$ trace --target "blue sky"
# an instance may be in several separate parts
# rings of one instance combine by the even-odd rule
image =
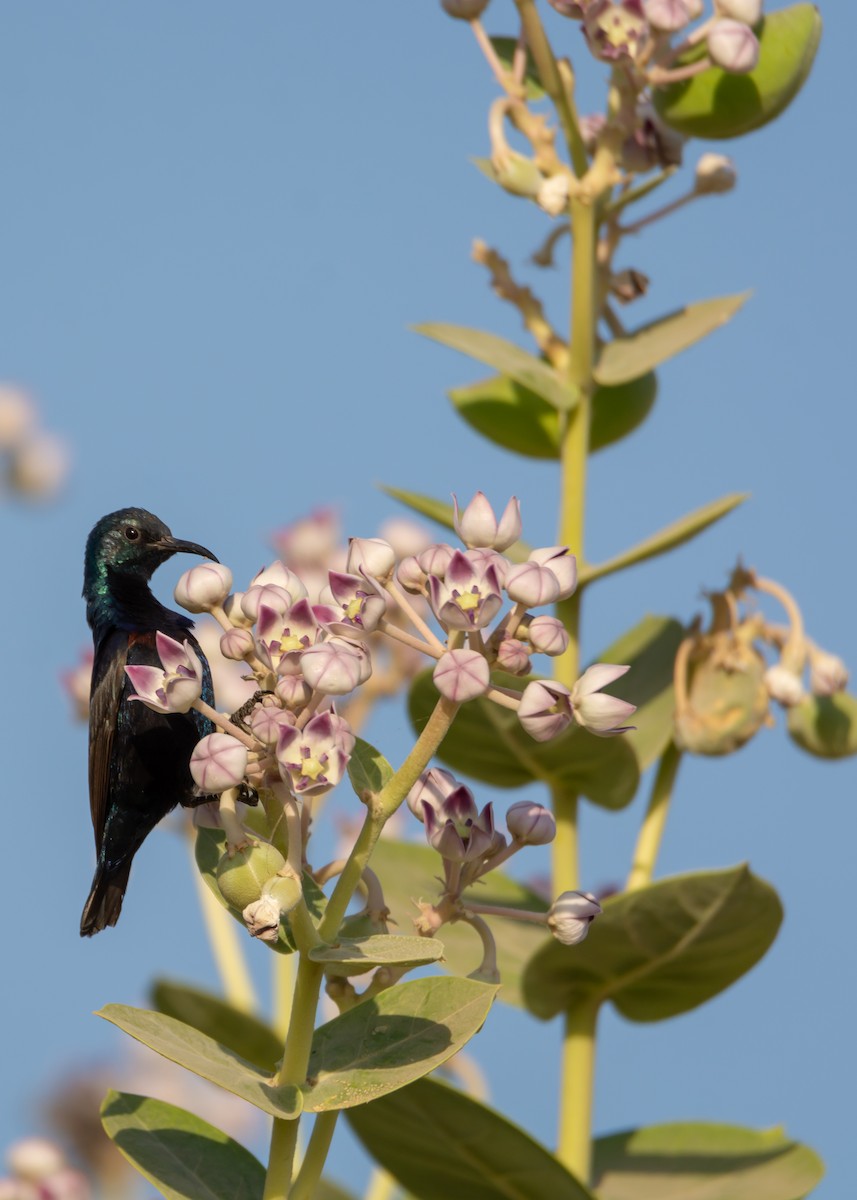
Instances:
[[[529,542],[553,542],[557,471],[486,445],[456,418],[443,393],[480,375],[479,367],[408,332],[420,320],[449,320],[520,338],[515,317],[492,296],[468,252],[474,236],[499,247],[565,324],[565,280],[524,266],[547,226],[542,214],[491,187],[467,160],[487,151],[486,114],[494,88],[466,29],[447,20],[436,4],[310,5],[187,3],[36,5],[8,0],[0,15],[0,270],[0,375],[33,390],[47,424],[68,438],[75,466],[61,504],[40,509],[0,507],[4,567],[0,622],[6,685],[0,693],[5,791],[0,1018],[0,1144],[41,1127],[37,1108],[59,1074],[117,1053],[121,1036],[90,1014],[107,1001],[141,1003],[154,974],[216,984],[179,839],[160,830],[141,853],[120,927],[82,944],[76,930],[93,863],[86,786],[85,730],[71,721],[56,678],[88,641],[80,593],[83,541],[99,515],[130,503],[153,509],[181,536],[210,546],[244,580],[269,558],[270,531],[321,503],[338,505],[348,534],[369,535],[396,509],[375,487],[380,480],[441,496],[483,488],[496,503],[519,494]],[[587,658],[649,611],[692,616],[704,587],[720,586],[737,555],[796,591],[813,637],[857,663],[854,617],[853,207],[855,162],[837,125],[857,27],[850,5],[825,4],[826,33],[811,81],[784,119],[728,147],[741,176],[734,194],[697,203],[628,247],[621,262],[651,276],[639,323],[691,300],[753,288],[753,299],[731,325],[662,369],[658,403],[644,430],[594,460],[589,491],[588,548],[596,560],[623,548],[689,510],[730,491],[751,490],[752,501],[686,548],[592,588],[583,619]],[[729,760],[687,762],[659,864],[661,874],[747,861],[781,891],[787,919],[772,952],[756,970],[716,1001],[676,1021],[638,1027],[604,1014],[596,1121],[601,1131],[692,1117],[765,1127],[780,1124],[823,1154],[830,1173],[816,1195],[832,1199],[857,1189],[851,1125],[855,972],[851,911],[856,765],[819,763],[799,753],[778,728]],[[498,1106],[550,1141],[558,1028],[501,1010],[476,1044]],[[587,810],[583,826],[586,885],[624,876],[644,794],[620,817]],[[369,732],[394,761],[408,748],[402,717],[388,709]],[[579,31],[557,18],[549,23],[564,51],[583,61]],[[512,33],[511,3],[494,0],[485,23],[491,32]],[[345,1137],[332,1166],[341,1179],[363,1171]],[[604,103],[597,70],[584,72],[582,110]],[[163,569],[157,587],[165,599],[186,561]]]

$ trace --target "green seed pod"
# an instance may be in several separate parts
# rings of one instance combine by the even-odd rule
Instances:
[[[857,753],[857,699],[847,692],[838,692],[828,696],[807,696],[800,704],[788,710],[787,723],[789,736],[801,748],[814,756],[831,759],[848,757]]]
[[[519,196],[533,198],[537,196],[545,180],[534,161],[514,151],[510,151],[499,166],[496,160],[493,164],[495,179],[506,191]]]
[[[302,887],[299,881],[292,876],[276,875],[272,878],[269,878],[262,888],[262,894],[275,900],[279,906],[281,914],[286,915],[298,904],[303,895]]]
[[[677,703],[675,718],[677,746],[696,754],[714,756],[733,753],[750,740],[769,719],[769,698],[764,680],[766,662],[749,642],[731,633],[716,633],[700,639],[689,656],[692,664],[689,685],[677,679],[676,693]],[[677,659],[677,674],[682,670]]]
[[[227,852],[222,856],[216,870],[216,878],[221,895],[230,906],[240,912],[248,905],[260,898],[264,884],[286,864],[280,852],[269,843],[259,842],[247,846],[237,851],[231,857]]]

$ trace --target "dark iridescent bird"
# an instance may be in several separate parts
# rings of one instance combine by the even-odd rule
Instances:
[[[89,936],[118,921],[133,856],[149,832],[174,806],[198,803],[188,763],[196,741],[212,731],[212,724],[194,709],[184,714],[159,714],[141,702],[128,700],[135,690],[124,670],[126,665],[161,666],[154,643],[157,630],[180,642],[188,641],[204,665],[203,699],[213,705],[213,691],[209,666],[192,633],[192,620],[163,606],[150,591],[149,581],[156,568],[176,553],[185,552],[218,561],[212,552],[197,544],[175,539],[166,525],[143,508],[126,508],[104,516],[94,527],[86,543],[83,592],[94,643],[89,726],[89,777],[90,803],[97,853],[97,865],[90,894],[81,917],[80,936]]]

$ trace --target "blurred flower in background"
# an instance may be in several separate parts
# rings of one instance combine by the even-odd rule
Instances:
[[[28,501],[48,500],[54,497],[64,483],[68,473],[69,455],[65,443],[53,433],[40,428],[37,408],[30,396],[16,385],[0,384],[0,476],[2,480],[2,494],[10,494]]]

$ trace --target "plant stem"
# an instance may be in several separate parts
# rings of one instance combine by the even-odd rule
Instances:
[[[556,897],[563,892],[580,890],[578,817],[579,797],[557,786],[552,789],[552,800],[557,829],[551,848],[553,883],[553,892]]]
[[[535,63],[542,85],[554,104],[562,127],[575,175],[579,177],[585,174],[588,166],[588,159],[571,97],[563,82],[553,51],[546,35],[534,0],[515,0],[519,11],[522,27],[528,47]]]
[[[394,1178],[381,1168],[376,1167],[370,1178],[366,1193],[365,1200],[393,1200],[394,1196],[398,1195],[398,1187]]]
[[[562,1073],[564,1084],[560,1099],[560,1115],[558,1157],[582,1184],[588,1185],[591,1173],[591,1149],[596,1027],[599,1008],[598,1002],[590,999],[573,1006],[566,1015]]]
[[[682,752],[671,741],[661,756],[644,820],[640,829],[626,886],[628,892],[648,885],[651,881],[669,810],[672,792]]]
[[[289,1193],[289,1200],[311,1200],[316,1193],[316,1187],[320,1180],[335,1129],[339,1110],[320,1112],[316,1115],[305,1156]]]

